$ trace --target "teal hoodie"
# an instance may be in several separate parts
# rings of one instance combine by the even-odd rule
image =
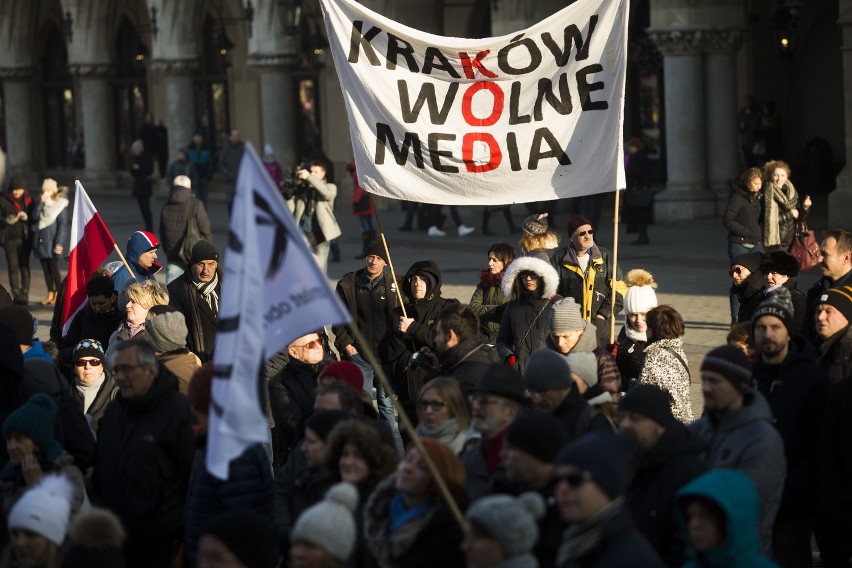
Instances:
[[[760,541],[758,533],[758,524],[760,512],[759,497],[751,479],[740,471],[718,469],[701,475],[679,490],[676,495],[676,517],[687,548],[688,560],[683,568],[711,567],[726,568],[769,568],[778,566],[760,554]],[[701,496],[718,505],[726,516],[726,542],[724,547],[714,548],[701,552],[694,550],[690,544],[687,526],[686,509],[689,497]]]

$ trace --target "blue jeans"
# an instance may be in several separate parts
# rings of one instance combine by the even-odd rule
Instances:
[[[758,244],[751,248],[748,248],[738,243],[734,243],[728,242],[728,248],[729,262],[733,262],[734,258],[742,254],[753,252],[764,252],[763,244]],[[740,304],[736,294],[734,293],[730,293],[729,298],[731,317],[731,321],[734,322],[737,320]]]
[[[375,374],[371,365],[359,354],[343,357],[356,364],[361,369],[364,380],[364,390],[368,395],[372,397],[373,388],[375,385],[376,393],[376,399],[379,413],[390,425],[394,436],[394,440],[399,454],[403,456],[403,448],[393,404],[386,393],[382,384],[377,380],[375,380]],[[382,368],[387,378],[390,377],[389,369]]]

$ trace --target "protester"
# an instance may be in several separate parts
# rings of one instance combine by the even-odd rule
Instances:
[[[763,252],[763,233],[761,225],[762,215],[762,201],[763,173],[759,168],[753,167],[745,171],[738,180],[729,180],[730,190],[729,199],[723,217],[723,225],[728,231],[728,256],[731,263],[737,256],[751,252]],[[738,317],[739,303],[736,294],[730,293],[731,321],[736,322]]]
[[[0,321],[6,323],[12,327],[16,333],[17,343],[20,347],[25,364],[32,360],[39,359],[53,363],[53,359],[44,349],[41,341],[37,338],[38,319],[34,317],[27,308],[19,305],[13,305],[0,309]]]
[[[199,541],[198,555],[200,568],[220,566],[225,558],[235,566],[250,568],[277,568],[279,561],[279,555],[274,545],[274,532],[270,520],[256,511],[247,509],[237,509],[226,511],[210,519],[202,530]]]
[[[625,322],[617,338],[617,347],[616,361],[623,380],[622,389],[627,390],[638,380],[645,361],[645,349],[648,345],[647,328],[647,315],[650,310],[657,307],[658,303],[655,291],[657,284],[650,273],[642,269],[635,269],[628,272],[626,276],[627,291],[624,298]]]
[[[19,499],[9,514],[8,523],[11,540],[10,545],[3,553],[0,564],[4,568],[24,567],[59,568],[62,555],[61,551],[67,533],[71,512],[71,503],[75,490],[66,477],[56,475],[48,475]]]
[[[522,226],[522,237],[519,243],[524,254],[539,250],[545,251],[549,255],[555,253],[560,243],[560,237],[558,233],[549,227],[548,213],[539,213],[526,217]]]
[[[675,493],[688,482],[706,470],[703,460],[703,453],[708,450],[706,442],[689,430],[672,415],[670,395],[658,386],[650,385],[638,385],[629,392],[620,403],[618,425],[620,433],[633,439],[638,447],[638,461],[626,492],[626,505],[638,527],[668,566],[677,567],[682,566],[685,560],[683,541],[678,538],[674,510]]]
[[[852,233],[836,229],[827,232],[821,245],[820,254],[820,265],[823,277],[810,288],[807,293],[807,312],[806,317],[807,337],[816,338],[816,309],[821,297],[829,289],[843,286],[852,285]]]
[[[316,160],[310,164],[309,169],[300,169],[296,171],[296,176],[302,181],[302,185],[295,197],[295,205],[294,214],[296,221],[304,231],[317,257],[323,273],[327,273],[328,257],[332,241],[340,236],[342,232],[336,220],[333,209],[333,202],[337,195],[337,186],[326,179],[329,167],[325,160]]]
[[[140,138],[131,144],[130,153],[130,172],[133,179],[132,190],[132,196],[136,198],[143,220],[146,232],[153,232],[153,219],[150,204],[150,200],[153,193],[152,180],[154,168],[154,162],[151,152],[153,148],[147,148]],[[162,165],[160,169],[161,176],[164,172]],[[116,290],[120,290],[120,286],[116,286]]]
[[[193,375],[201,365],[200,359],[187,349],[186,345],[188,332],[183,314],[168,306],[162,306],[168,310],[153,317],[146,325],[146,332],[149,340],[153,346],[158,359],[162,365],[178,379],[180,392],[186,395]]]
[[[550,257],[550,263],[558,270],[559,284],[557,291],[561,296],[573,298],[581,308],[581,314],[584,319],[595,324],[598,338],[601,343],[608,343],[610,331],[609,320],[622,310],[623,290],[612,290],[613,269],[610,252],[594,242],[594,230],[589,220],[579,214],[573,214],[569,220],[568,231],[571,241],[569,246],[560,249]],[[612,293],[616,293],[614,314],[612,306]],[[616,276],[616,280],[620,280],[620,271]]]
[[[595,432],[578,439],[564,448],[556,455],[553,475],[556,481],[555,497],[563,518],[570,525],[563,534],[556,561],[556,568],[580,567],[599,568],[619,567],[656,568],[665,566],[654,549],[636,527],[624,503],[624,495],[628,482],[628,470],[634,445],[629,440],[606,432]]]
[[[86,415],[90,427],[96,435],[101,420],[106,410],[107,405],[116,397],[118,390],[112,373],[107,372],[105,352],[101,343],[95,339],[83,339],[76,346],[72,357],[75,375],[74,383],[71,389],[71,393],[82,412]]]
[[[791,172],[789,165],[779,159],[765,163],[763,168],[766,181],[763,191],[763,244],[767,252],[775,250],[787,250],[792,242],[795,232],[796,221],[803,219],[810,205],[810,200],[807,196],[801,204],[801,212],[798,194],[789,179]]]
[[[119,296],[119,302],[124,305],[126,317],[119,327],[112,335],[109,340],[109,348],[113,347],[116,343],[134,338],[147,339],[147,334],[145,327],[148,320],[148,314],[150,309],[158,305],[167,305],[169,301],[167,288],[159,282],[146,280],[131,282]]]
[[[109,568],[125,568],[122,550],[126,538],[126,534],[117,516],[109,510],[97,507],[93,507],[85,511],[81,512],[72,521],[62,557],[62,568],[77,568],[85,566]]]
[[[539,564],[535,556],[531,553],[539,535],[537,521],[545,511],[545,501],[538,493],[528,492],[516,497],[505,495],[487,496],[474,503],[467,511],[466,516],[470,525],[469,530],[461,545],[462,550],[465,554],[467,568],[538,568]]]
[[[551,414],[536,412],[523,414],[511,424],[507,432],[505,444],[505,466],[507,487],[493,487],[502,492],[513,494],[519,494],[525,491],[536,491],[545,501],[546,509],[538,524],[539,538],[532,549],[540,567],[553,566],[562,534],[567,526],[562,519],[553,497],[556,482],[553,477],[553,462],[558,451],[568,443],[570,439],[560,421]]]
[[[676,513],[680,521],[682,535],[687,545],[689,561],[683,564],[684,568],[710,567],[715,568],[769,568],[777,566],[760,553],[760,537],[755,529],[760,519],[760,499],[751,480],[740,471],[721,469],[705,473],[678,491],[676,498]]]
[[[330,488],[323,500],[305,511],[298,519],[292,531],[293,546],[290,551],[290,568],[342,568],[348,565],[359,565],[356,559],[348,563],[356,546],[357,524],[353,515],[358,503],[358,493],[351,483],[341,482]]]
[[[479,318],[481,334],[484,342],[494,344],[500,326],[502,311],[509,299],[502,291],[502,282],[506,268],[515,260],[515,251],[513,246],[507,243],[495,243],[488,249],[488,267],[480,271],[480,280],[476,287],[469,303],[471,309]]]
[[[189,270],[173,281],[168,285],[169,303],[184,315],[188,330],[187,347],[204,362],[212,358],[216,335],[219,323],[218,316],[221,291],[221,279],[219,267],[219,252],[213,243],[203,240],[194,245],[191,253]]]
[[[451,377],[437,377],[424,385],[421,390],[417,402],[417,415],[418,419],[417,436],[423,438],[434,438],[447,445],[458,455],[462,452],[469,435],[470,418],[462,391],[457,380]]]
[[[178,178],[182,176],[189,179],[181,182],[181,186],[191,188],[196,183],[198,176],[193,162],[189,159],[188,150],[184,146],[177,149],[174,161],[169,164],[163,177],[166,183],[166,187],[170,189],[177,185]],[[186,181],[190,182],[187,185]]]
[[[177,380],[160,366],[149,343],[137,339],[122,342],[115,346],[112,367],[119,390],[116,400],[108,406],[99,429],[97,462],[94,469],[93,486],[101,504],[117,514],[128,534],[124,557],[128,567],[168,566],[176,554],[176,541],[181,537],[184,521],[184,506],[188,480],[195,451],[192,439],[193,420],[188,400],[177,391]],[[124,434],[131,428],[146,434],[130,438]]]
[[[205,207],[202,201],[193,195],[191,178],[186,175],[179,175],[171,182],[169,200],[164,204],[161,211],[159,229],[162,249],[168,262],[167,271],[167,283],[170,283],[183,274],[192,263],[191,252],[193,246],[200,240],[212,241],[212,235],[210,221]]]
[[[852,325],[852,286],[833,287],[820,297],[817,307],[817,335],[820,341],[818,363],[832,381],[836,382],[852,375]]]
[[[465,531],[451,515],[450,510],[418,448],[411,444],[397,473],[379,484],[364,507],[364,536],[369,550],[381,568],[406,568],[436,566],[448,568],[462,568],[464,563],[460,547]],[[466,469],[450,448],[440,442],[428,438],[421,440],[426,452],[459,508],[464,511],[467,504],[463,490]]]
[[[735,323],[750,321],[753,310],[761,300],[759,294],[764,284],[764,278],[760,270],[762,256],[761,252],[751,252],[737,256],[732,260],[729,274],[732,280],[731,293],[736,294],[739,304],[737,319]]]
[[[783,441],[773,423],[771,410],[765,398],[751,387],[751,364],[741,350],[727,345],[712,350],[706,355],[701,367],[702,388],[705,404],[705,415],[689,427],[709,444],[710,449],[706,457],[706,465],[711,469],[737,469],[750,477],[760,496],[760,514],[759,529],[762,555],[770,555],[772,548],[772,530],[781,500],[786,474],[786,461]]]
[[[62,278],[60,274],[58,262],[69,239],[69,222],[67,188],[60,188],[55,180],[48,178],[43,181],[40,203],[34,207],[32,218],[32,222],[34,226],[33,237],[33,245],[35,256],[40,260],[43,271],[48,294],[40,304],[46,306],[55,304]]]
[[[598,371],[598,363],[594,353],[590,352],[572,352],[564,357],[570,368],[573,387],[588,403],[614,423],[617,413],[617,396],[620,400],[621,393],[617,392],[620,388],[620,380],[616,380],[611,387],[600,381]]]
[[[117,328],[124,318],[124,310],[117,309],[117,297],[111,278],[97,272],[86,282],[86,291],[87,299],[82,308],[74,317],[71,322],[67,333],[63,335],[59,348],[59,358],[64,367],[70,367],[73,353],[80,341],[87,339],[97,340],[102,345],[108,344],[110,336]]]
[[[123,265],[111,275],[115,291],[121,294],[127,281],[134,280],[138,282],[157,279],[155,275],[163,266],[156,262],[157,256],[157,250],[161,245],[150,229],[145,231],[136,231],[128,240],[124,255],[127,265]],[[128,271],[128,266],[132,269],[132,273]]]
[[[571,374],[571,370],[566,358],[551,350],[543,349],[532,354],[523,378],[533,403],[540,411],[552,414],[559,419],[565,429],[569,442],[591,431],[614,431],[610,421],[583,397],[575,386]]]
[[[558,283],[558,274],[548,262],[537,257],[526,256],[518,258],[508,266],[503,278],[502,287],[504,295],[510,298],[504,309],[496,341],[497,351],[500,359],[517,370],[522,376],[528,359],[532,353],[546,346],[545,341],[549,331],[549,311],[555,301],[561,299],[556,294]]]
[[[31,231],[30,226],[34,203],[27,190],[23,179],[19,177],[11,177],[7,190],[0,201],[0,224],[2,228],[0,236],[2,236],[9,274],[10,290],[14,304],[26,306],[28,302],[30,283],[30,275],[29,260],[32,248]]]
[[[472,428],[480,434],[481,438],[476,444],[465,451],[462,456],[466,477],[464,489],[471,502],[488,493],[494,478],[504,475],[502,464],[502,451],[505,445],[505,438],[508,428],[521,414],[527,403],[522,378],[505,364],[497,363],[490,366],[480,382],[468,398],[471,410]]]
[[[753,318],[754,334],[759,354],[752,370],[752,384],[766,399],[770,406],[774,423],[783,440],[787,466],[786,482],[773,531],[774,547],[781,565],[787,567],[806,565],[811,559],[811,538],[816,511],[813,490],[818,480],[818,447],[813,441],[819,439],[828,380],[815,361],[816,352],[808,341],[795,333],[794,309],[787,289],[781,288],[772,293],[755,311]]]
[[[751,361],[756,355],[757,350],[752,329],[751,321],[733,324],[726,337],[726,344],[739,348]]]
[[[666,390],[672,397],[672,410],[675,417],[685,425],[694,421],[690,395],[691,376],[686,355],[683,349],[684,322],[680,313],[670,306],[662,305],[650,310],[647,315],[647,333],[649,342],[645,349],[645,361],[639,376],[639,384],[654,384]]]
[[[803,331],[805,325],[806,303],[806,295],[797,288],[797,277],[800,271],[800,266],[795,257],[785,251],[775,251],[765,254],[761,260],[760,271],[764,276],[765,284],[756,300],[759,304],[764,301],[772,294],[783,287],[789,292],[793,308],[793,324],[790,334],[795,335]]]

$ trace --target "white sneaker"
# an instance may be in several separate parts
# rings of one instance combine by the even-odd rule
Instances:
[[[441,230],[436,226],[431,226],[428,230],[427,234],[431,237],[441,237],[446,236],[446,232]]]
[[[475,232],[475,228],[467,226],[463,224],[458,227],[458,235],[464,237],[462,236],[466,236]]]

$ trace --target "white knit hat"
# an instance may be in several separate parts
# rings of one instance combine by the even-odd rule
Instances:
[[[659,305],[654,290],[658,285],[654,280],[652,274],[643,269],[634,269],[628,272],[626,279],[626,283],[628,287],[624,300],[624,307],[625,315],[637,313],[646,313]]]
[[[58,546],[62,545],[68,529],[70,518],[71,504],[74,494],[74,489],[70,481],[64,475],[45,475],[39,484],[29,490],[16,502],[9,515],[8,526],[10,530],[17,529],[25,529],[43,536]]]
[[[334,484],[326,493],[322,501],[304,511],[298,519],[290,534],[291,543],[302,540],[312,543],[325,551],[331,556],[345,563],[349,558],[355,545],[356,527],[353,512],[358,504],[358,492],[353,484],[346,482]]]

